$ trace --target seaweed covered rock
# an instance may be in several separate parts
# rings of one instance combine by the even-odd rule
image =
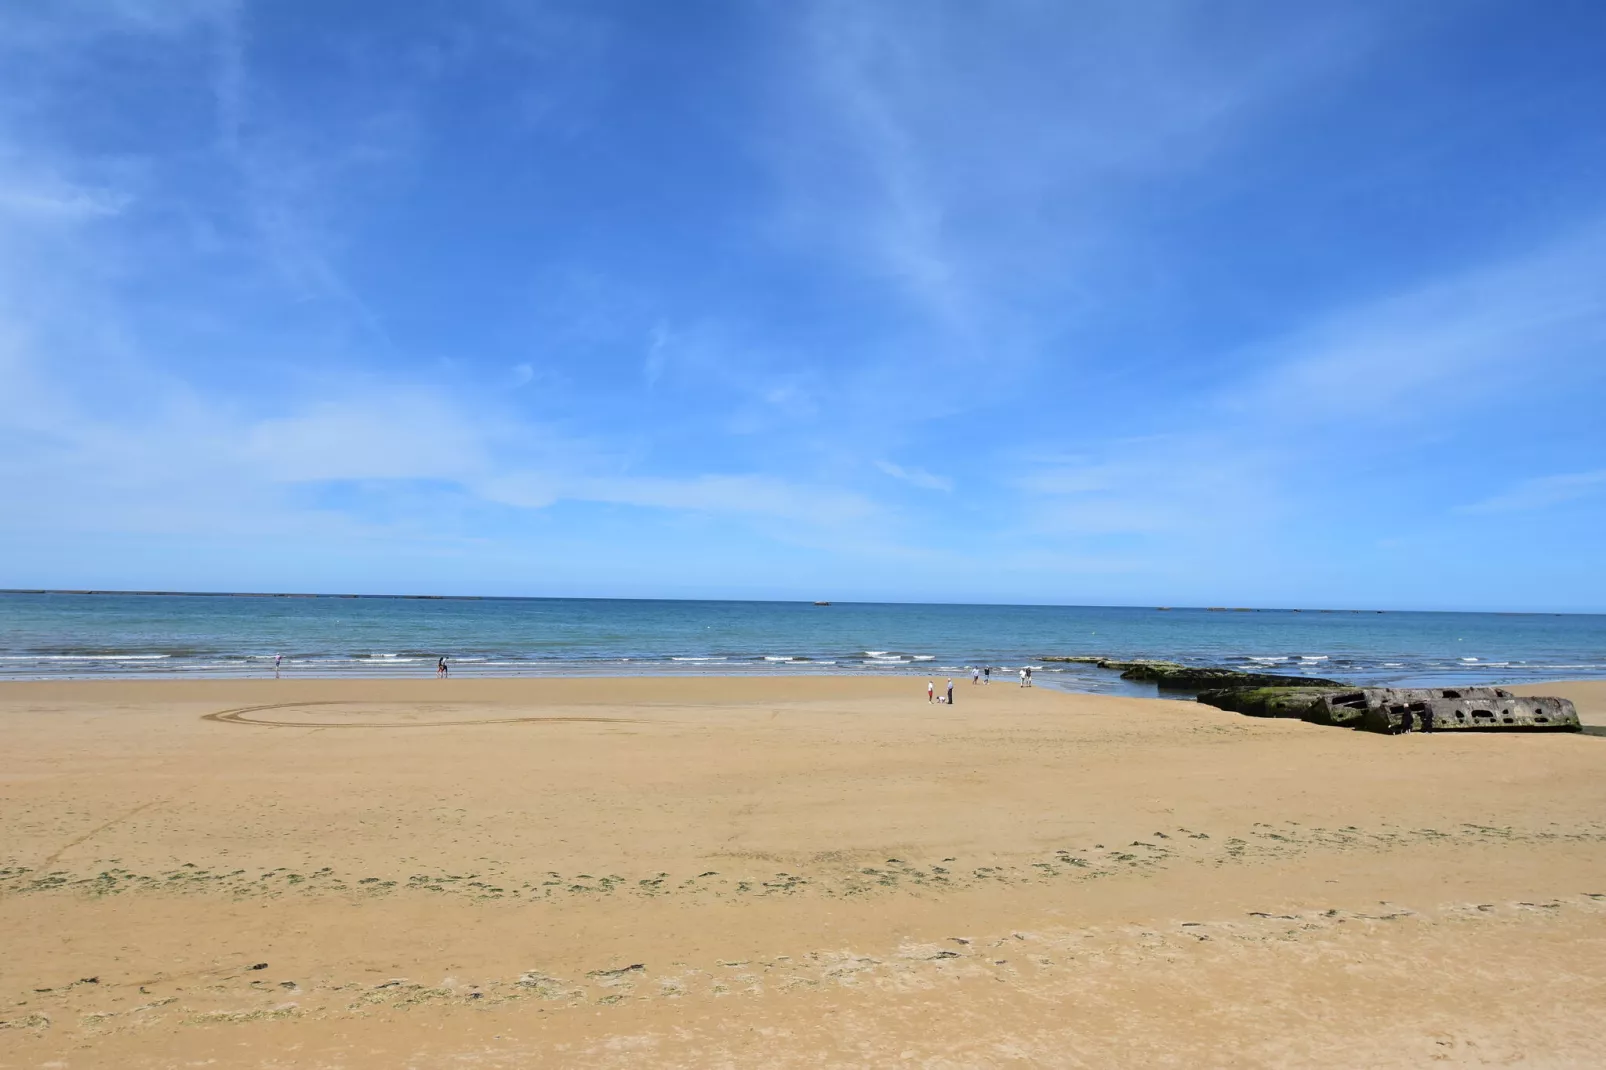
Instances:
[[[1121,673],[1123,679],[1154,683],[1163,689],[1182,690],[1314,687],[1344,688],[1344,683],[1327,679],[1295,675],[1244,672],[1231,669],[1196,667],[1164,662],[1132,663]]]
[[[1153,682],[1163,689],[1184,690],[1302,686],[1346,687],[1340,682],[1309,676],[1248,672],[1223,668],[1204,668],[1156,659],[1118,659],[1089,655],[1043,655],[1039,660],[1052,663],[1092,664],[1104,669],[1120,672],[1123,679],[1141,682]]]

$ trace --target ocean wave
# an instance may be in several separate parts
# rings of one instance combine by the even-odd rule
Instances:
[[[798,660],[790,656],[767,656],[762,659],[766,662],[790,662]]]
[[[677,662],[723,662],[728,659],[724,656],[671,656],[670,660]]]
[[[1290,659],[1286,656],[1248,656],[1246,660],[1263,664],[1277,664],[1285,662]]]
[[[1323,655],[1301,655],[1299,660],[1306,662],[1319,662],[1329,660],[1329,656]]]
[[[167,660],[173,655],[163,653],[161,654],[84,654],[16,655],[0,656],[0,660],[15,661],[109,661],[116,662]]]

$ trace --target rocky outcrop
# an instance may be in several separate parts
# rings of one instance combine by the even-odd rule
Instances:
[[[1186,690],[1233,688],[1301,687],[1317,686],[1342,687],[1340,682],[1317,677],[1280,674],[1242,672],[1230,669],[1194,667],[1171,663],[1142,663],[1133,665],[1120,673],[1123,679],[1156,683],[1161,689]]]
[[[1120,671],[1122,679],[1154,683],[1162,689],[1191,691],[1204,689],[1253,688],[1300,686],[1345,687],[1341,682],[1321,678],[1295,675],[1244,672],[1232,669],[1189,666],[1167,661],[1144,659],[1122,660],[1093,656],[1044,656],[1038,659],[1047,662],[1092,664],[1104,669]]]
[[[1227,688],[1201,691],[1197,700],[1219,708],[1256,716],[1294,717],[1311,723],[1350,727],[1389,734],[1411,731],[1486,731],[1490,730],[1581,731],[1581,725],[1572,702],[1562,698],[1520,698],[1501,688],[1483,687],[1418,689],[1275,687],[1271,688]]]

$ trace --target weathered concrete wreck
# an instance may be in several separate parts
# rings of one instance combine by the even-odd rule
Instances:
[[[1388,734],[1413,731],[1580,731],[1582,727],[1572,701],[1559,698],[1518,697],[1503,689],[1492,687],[1413,689],[1364,688],[1348,689],[1302,686],[1298,687],[1235,687],[1201,691],[1196,700],[1216,707],[1253,716],[1292,717],[1312,723],[1348,727]]]

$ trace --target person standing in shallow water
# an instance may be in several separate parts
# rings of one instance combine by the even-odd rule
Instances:
[[[274,660],[274,670],[276,679],[280,678],[280,674],[282,659],[282,653],[276,653]]]

